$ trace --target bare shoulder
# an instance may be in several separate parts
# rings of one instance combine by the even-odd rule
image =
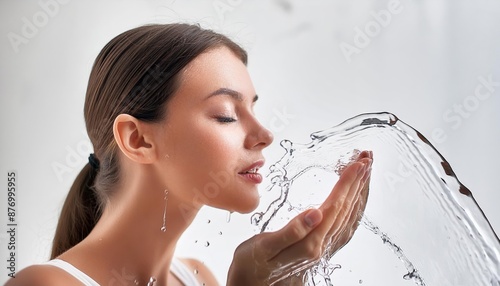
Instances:
[[[63,270],[49,265],[33,265],[24,269],[17,273],[14,278],[9,279],[4,286],[23,286],[27,285],[34,286],[55,286],[62,285],[66,286],[81,285],[77,280]]]
[[[180,259],[193,273],[197,273],[197,278],[200,283],[200,284],[208,286],[219,286],[219,284],[216,278],[209,268],[202,262],[198,260],[191,258],[180,258]]]

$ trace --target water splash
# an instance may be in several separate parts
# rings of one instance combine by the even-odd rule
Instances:
[[[361,220],[361,224],[373,233],[380,237],[383,243],[387,245],[393,252],[401,262],[403,262],[405,267],[409,272],[403,276],[403,279],[408,280],[413,279],[417,285],[422,286],[426,285],[423,279],[420,275],[419,272],[412,263],[405,255],[400,247],[394,243],[388,235],[380,230],[380,228],[378,227],[365,216]]]
[[[265,209],[253,215],[251,221],[263,231],[278,229],[285,225],[291,217],[310,207],[318,207],[324,200],[338,178],[339,172],[362,150],[373,150],[374,159],[369,200],[359,229],[347,246],[332,257],[324,257],[307,272],[306,279],[307,285],[333,285],[332,281],[354,285],[360,281],[367,285],[419,285],[424,286],[441,285],[500,285],[500,242],[469,190],[459,182],[450,165],[421,133],[389,113],[358,115],[333,128],[311,134],[312,141],[307,144],[298,144],[285,140],[280,143],[287,153],[270,168],[268,192],[262,196],[275,196]],[[338,268],[339,263],[349,272]]]

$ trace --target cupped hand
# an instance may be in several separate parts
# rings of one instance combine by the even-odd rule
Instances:
[[[227,285],[272,285],[288,277],[292,277],[299,285],[303,277],[298,277],[294,274],[302,275],[305,269],[312,267],[323,255],[332,255],[349,242],[358,226],[367,202],[370,176],[373,156],[371,151],[363,151],[358,157],[356,161],[346,167],[328,197],[318,209],[310,209],[300,214],[293,219],[284,227],[278,231],[262,233],[254,236],[241,244],[236,249],[228,275]],[[285,285],[292,285],[288,281]]]

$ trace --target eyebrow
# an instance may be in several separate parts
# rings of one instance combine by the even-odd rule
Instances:
[[[243,96],[240,92],[233,90],[229,88],[220,88],[216,90],[208,95],[206,99],[210,98],[214,96],[221,95],[227,95],[239,101],[243,101]],[[256,102],[258,99],[258,95],[256,94],[253,99],[252,102]]]

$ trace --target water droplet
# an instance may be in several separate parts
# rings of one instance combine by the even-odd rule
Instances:
[[[194,243],[198,243],[198,240],[195,240]]]
[[[206,247],[210,246],[210,244],[207,240],[204,245]]]
[[[362,282],[364,281],[360,279],[358,282],[360,284],[364,283]]]
[[[222,231],[219,231],[219,235],[222,235]]]
[[[149,282],[148,280],[147,286],[154,286],[155,282],[156,282],[156,278],[154,277],[150,277]]]
[[[226,222],[229,223],[231,219],[231,216],[232,212],[230,211],[228,211],[226,219]]]
[[[194,269],[194,273],[196,276],[199,272],[198,269]]]
[[[209,218],[207,221],[207,224],[210,224],[211,222],[211,220]]]
[[[166,232],[166,227],[164,226],[162,226],[161,229],[162,232]]]

